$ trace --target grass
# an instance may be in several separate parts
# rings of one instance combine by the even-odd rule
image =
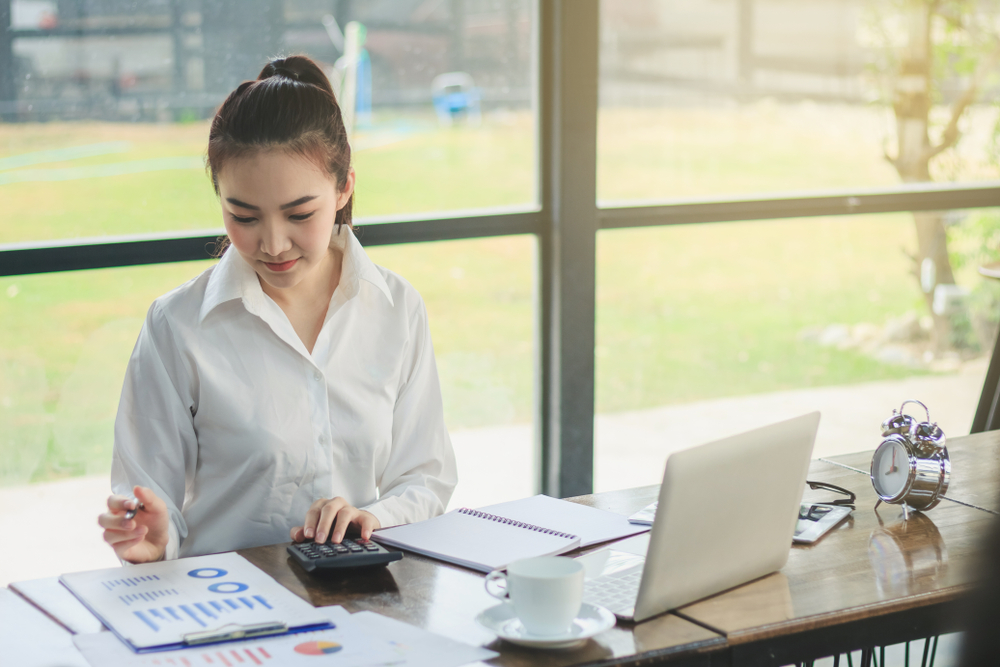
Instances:
[[[821,349],[798,339],[801,329],[816,324],[874,322],[922,306],[902,248],[914,247],[912,220],[905,214],[724,224],[601,232],[598,239],[597,410],[606,412],[775,390],[903,377],[914,371],[881,364],[853,352]],[[107,471],[118,395],[129,354],[150,301],[205,269],[208,261],[0,279],[0,484]],[[601,113],[599,185],[602,199],[627,199],[894,183],[876,143],[878,120],[863,110],[761,106],[730,111],[612,110]],[[457,428],[531,420],[535,240],[529,236],[371,248],[372,260],[400,273],[418,287],[428,305],[449,426]],[[374,131],[357,137],[358,215],[378,215],[531,203],[534,174],[531,123],[526,114],[487,119],[481,128],[435,128],[426,117],[383,119]],[[219,227],[218,208],[204,172],[198,168],[75,180],[0,184],[0,243]],[[206,125],[53,124],[0,126],[0,158],[56,148],[113,141],[130,142],[123,152],[38,165],[31,169],[77,168],[203,153]]]

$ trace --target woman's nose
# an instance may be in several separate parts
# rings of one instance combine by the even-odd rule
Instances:
[[[291,249],[292,245],[291,241],[282,224],[278,223],[277,224],[268,222],[263,225],[261,240],[261,251],[265,254],[271,257],[278,257],[283,253]]]

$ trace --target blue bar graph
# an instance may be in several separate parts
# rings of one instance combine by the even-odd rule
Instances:
[[[125,577],[118,579],[109,580],[101,582],[105,589],[110,591],[119,586],[137,586],[143,582],[156,581],[160,579],[158,575],[149,575],[151,576],[131,577]]]
[[[193,621],[203,628],[218,626],[220,617],[235,612],[251,610],[260,613],[274,608],[264,596],[254,595],[244,597],[217,599],[136,610],[131,612],[146,625],[157,632],[163,627],[167,627],[176,622],[188,623]],[[154,598],[141,593],[134,593],[126,595],[118,596],[128,605]]]
[[[202,603],[194,603],[194,607],[210,618],[215,619],[217,618],[216,614],[210,610]]]
[[[134,614],[154,631],[157,632],[159,631],[159,627],[151,620],[141,611],[135,611]]]
[[[179,608],[189,616],[196,622],[203,627],[207,627],[207,624],[192,611],[188,605],[179,605]]]

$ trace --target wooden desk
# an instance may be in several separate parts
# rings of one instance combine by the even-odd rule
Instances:
[[[857,493],[857,509],[851,518],[814,545],[794,547],[782,572],[677,610],[679,615],[717,629],[727,640],[734,664],[761,662],[779,664],[866,647],[891,644],[957,630],[961,615],[956,613],[975,576],[973,564],[979,541],[995,517],[989,512],[946,500],[925,514],[916,513],[905,523],[899,506],[881,505],[876,513],[873,509],[877,499],[868,475],[871,457],[870,451],[812,462],[809,479],[837,484]],[[1000,479],[1000,433],[992,432],[957,438],[948,447],[955,463],[948,495],[988,505],[995,500]],[[808,492],[807,499],[818,501],[830,497],[829,492]]]
[[[498,602],[485,592],[483,574],[410,553],[373,577],[346,578],[335,576],[321,580],[306,573],[287,555],[284,544],[243,550],[239,552],[292,591],[317,606],[339,604],[351,611],[371,610],[466,643],[482,645],[502,653],[492,664],[511,666],[543,665],[550,667],[591,663],[612,663],[617,665],[648,664],[669,659],[680,664],[708,664],[707,653],[725,647],[725,639],[718,634],[672,614],[666,614],[637,626],[616,626],[578,649],[565,651],[540,651],[521,648],[505,643],[474,621],[476,614]],[[656,499],[657,486],[600,494],[573,499],[588,505],[621,513],[635,512]]]
[[[859,496],[854,516],[815,545],[794,547],[783,571],[637,625],[619,625],[576,651],[540,652],[512,647],[475,624],[474,615],[495,602],[484,592],[481,574],[410,554],[373,578],[319,580],[307,574],[289,559],[282,544],[239,552],[290,589],[316,605],[342,604],[351,611],[372,610],[465,642],[482,644],[501,652],[497,665],[646,664],[782,664],[856,649],[920,638],[957,629],[955,612],[973,580],[973,552],[995,515],[982,509],[948,501],[904,524],[899,507],[882,505],[877,515],[873,510],[876,498],[866,473],[870,452],[814,461],[808,478],[847,487]],[[950,497],[971,499],[984,506],[996,506],[1000,476],[1000,432],[957,438],[948,445],[954,462]],[[656,499],[656,486],[575,498],[571,500],[624,514],[634,512]],[[829,497],[828,493],[809,491],[812,501]]]

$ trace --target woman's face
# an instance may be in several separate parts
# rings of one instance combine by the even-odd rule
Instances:
[[[305,288],[322,285],[332,266],[330,243],[337,211],[346,204],[353,190],[354,174],[350,173],[343,192],[339,192],[332,177],[307,158],[277,150],[267,150],[227,162],[218,177],[220,196],[226,230],[232,245],[255,270],[265,285],[280,289]]]

